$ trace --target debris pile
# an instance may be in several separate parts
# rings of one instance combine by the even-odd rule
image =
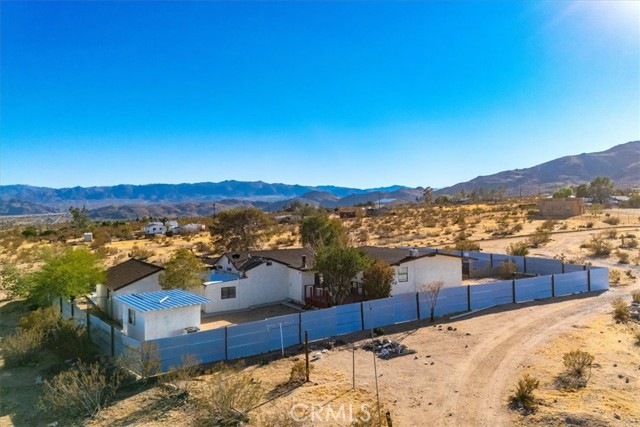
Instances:
[[[640,322],[640,303],[631,303],[630,308],[630,317],[635,320]]]
[[[366,344],[361,348],[368,351],[373,351],[381,358],[385,359],[389,359],[400,356],[417,353],[415,352],[417,351],[409,349],[404,345],[395,341],[385,338],[381,340],[379,339],[374,339],[373,341]]]

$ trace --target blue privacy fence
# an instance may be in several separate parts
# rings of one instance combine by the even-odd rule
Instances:
[[[242,358],[280,350],[287,347],[301,345],[306,331],[311,341],[332,338],[351,333],[430,317],[430,297],[425,291],[398,295],[392,297],[310,311],[172,337],[162,338],[141,343],[124,335],[116,328],[66,302],[61,301],[61,312],[67,317],[74,317],[78,323],[87,325],[92,339],[104,352],[113,356],[136,354],[140,357],[153,357],[160,361],[162,371],[166,372],[182,364],[186,356],[191,356],[202,364]],[[559,260],[468,252],[419,249],[423,251],[454,254],[469,258],[470,270],[498,268],[502,262],[509,261],[516,263],[518,272],[538,276],[512,280],[506,280],[483,284],[448,287],[442,288],[437,297],[434,313],[437,317],[513,303],[564,296],[579,293],[601,291],[609,289],[607,268],[568,264],[564,264]]]

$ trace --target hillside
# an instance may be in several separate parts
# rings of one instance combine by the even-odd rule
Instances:
[[[468,193],[477,188],[490,188],[504,187],[508,194],[536,194],[540,192],[551,192],[563,186],[587,183],[599,176],[609,176],[618,188],[640,187],[640,141],[634,141],[618,145],[606,151],[567,156],[544,163],[530,168],[505,171],[486,176],[480,176],[472,180],[437,190],[436,194],[456,194],[463,190]]]

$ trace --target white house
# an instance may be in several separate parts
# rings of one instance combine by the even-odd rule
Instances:
[[[149,222],[144,228],[144,234],[147,235],[165,234],[167,230],[167,227],[161,222]]]
[[[230,253],[226,253],[213,262],[214,271],[210,278],[203,286],[202,295],[212,301],[204,306],[204,313],[210,313],[247,309],[256,306],[275,303],[290,300],[300,303],[304,303],[303,286],[317,284],[317,276],[312,269],[313,254],[305,249],[285,249]]]
[[[173,289],[153,292],[119,295],[114,298],[123,304],[124,309],[122,313],[123,331],[129,337],[142,341],[181,335],[199,330],[201,318],[201,305],[210,301],[203,297],[181,289]]]
[[[212,301],[204,306],[204,313],[210,313],[244,309],[265,304],[270,304],[288,300],[302,304],[327,305],[326,293],[321,277],[314,269],[315,255],[306,249],[296,249],[270,250],[232,253],[227,253],[213,262],[214,272],[209,281],[204,283],[202,294]],[[370,258],[383,260],[394,268],[395,283],[392,289],[392,295],[416,292],[420,290],[422,285],[435,281],[442,281],[445,286],[456,286],[462,283],[462,265],[460,256],[419,252],[414,250],[373,247],[363,247],[362,249]],[[362,272],[353,279],[352,299],[358,300],[364,297],[362,290]]]
[[[96,303],[102,310],[119,323],[122,321],[122,304],[112,297],[120,295],[156,291],[162,290],[159,284],[159,275],[164,269],[159,266],[133,258],[110,268],[107,271],[105,283],[97,285],[96,290],[97,299]]]
[[[461,257],[455,255],[420,252],[414,249],[404,249],[367,246],[360,248],[372,259],[380,259],[390,265],[395,271],[395,281],[390,294],[395,295],[420,291],[423,285],[436,281],[442,281],[444,287],[457,286],[462,284],[462,264]],[[362,275],[358,274],[356,282],[361,282]]]

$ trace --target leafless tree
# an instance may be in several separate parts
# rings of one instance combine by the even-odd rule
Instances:
[[[441,280],[437,280],[427,283],[423,284],[420,288],[426,295],[427,303],[429,307],[430,311],[430,321],[434,323],[434,316],[439,294],[445,283]]]

